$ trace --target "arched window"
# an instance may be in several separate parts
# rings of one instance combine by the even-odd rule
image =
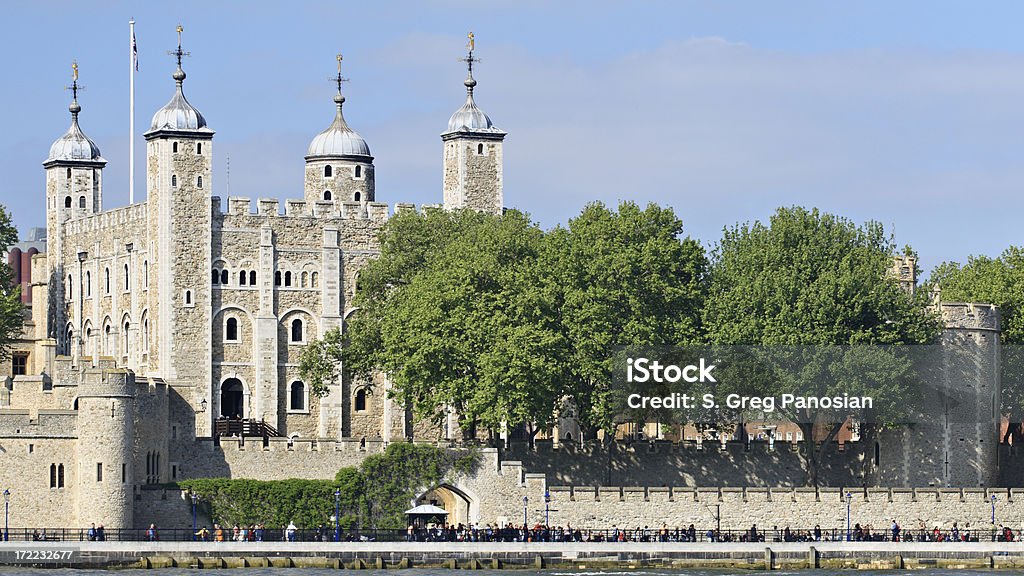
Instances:
[[[112,356],[113,354],[113,346],[111,340],[111,327],[108,323],[104,328],[103,355]]]
[[[296,381],[291,384],[289,410],[305,410],[305,390],[304,383],[300,381]]]
[[[300,287],[306,288],[308,281],[308,272],[304,271],[301,273],[300,280]]]
[[[328,165],[327,164],[324,168],[324,177],[327,178],[332,177],[332,166]]]
[[[225,333],[225,341],[234,342],[238,341],[238,322],[236,318],[228,318],[226,322]]]
[[[197,188],[203,188],[203,180],[202,176],[199,176],[197,179]]]
[[[312,272],[311,277],[311,287],[317,287],[318,283],[318,273],[316,272]]]
[[[187,305],[191,305],[192,303],[192,294],[190,290],[186,290],[185,293],[185,304]]]
[[[221,284],[226,285],[229,283],[229,273],[227,269],[221,271]]]
[[[50,469],[50,488],[57,488],[57,468],[56,464],[51,464]]]
[[[67,278],[67,294],[68,300],[73,300],[73,277],[69,274]]]
[[[104,268],[104,286],[105,294],[110,294],[110,273],[109,268]]]
[[[361,195],[359,191],[356,191],[354,194],[354,201],[360,201],[361,197]]]
[[[303,342],[303,325],[302,320],[297,318],[292,321],[291,326],[291,342]]]
[[[256,270],[255,272],[254,270],[249,272],[249,284],[253,286],[257,285],[256,284]]]
[[[68,209],[72,208],[72,200],[71,196],[66,196],[64,202],[64,207]]]
[[[86,297],[91,297],[91,275],[90,271],[86,271],[85,276],[85,287]]]
[[[355,407],[355,411],[360,412],[366,411],[367,407],[367,403],[366,392],[365,388],[361,388],[356,391],[354,403]]]
[[[332,199],[332,195],[330,190],[325,190],[323,194],[323,200],[326,201],[331,201]]]
[[[477,151],[478,154],[481,155],[484,153],[484,145],[482,144],[478,144]]]
[[[64,475],[64,465],[60,463],[57,467],[57,488],[65,488]]]
[[[79,208],[81,209],[85,209],[86,207],[86,198],[84,195],[79,197]]]
[[[124,264],[124,288],[126,292],[130,289],[130,279],[129,268],[128,264]]]
[[[178,151],[178,142],[173,142],[172,145],[172,151],[173,153],[177,153]]]
[[[198,154],[202,154],[202,143],[200,142],[198,142],[196,146],[196,153]]]
[[[354,168],[354,177],[357,178],[361,178],[362,176],[362,170],[360,165],[356,165]]]
[[[149,322],[148,318],[144,318],[143,323],[142,345],[144,354],[148,354],[149,344]]]
[[[281,286],[282,280],[282,275],[280,271],[275,271],[275,280],[274,282],[275,286]]]
[[[148,287],[148,261],[144,261],[144,287]]]
[[[292,285],[292,275],[290,271],[286,271],[284,274],[284,286],[289,287]]]
[[[69,166],[66,170],[66,178],[69,179],[72,177],[72,170]]]
[[[177,179],[176,175],[172,175],[171,182],[172,187],[176,187],[177,185]]]
[[[246,285],[247,283],[247,275],[246,271],[243,270],[239,272],[239,285]]]
[[[212,272],[212,283],[216,285],[217,284],[219,284],[220,276],[220,271],[216,269],[215,268]]]
[[[127,320],[123,325],[122,342],[122,353],[125,357],[129,355],[129,342],[130,344],[129,333],[130,324]]]

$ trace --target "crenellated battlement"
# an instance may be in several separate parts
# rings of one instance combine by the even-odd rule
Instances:
[[[211,204],[213,217],[234,216],[258,216],[270,218],[319,218],[326,219],[359,220],[383,223],[392,215],[407,211],[416,211],[441,208],[436,204],[425,204],[419,207],[410,203],[396,203],[393,208],[386,203],[349,201],[341,202],[319,201],[312,203],[303,200],[287,199],[282,202],[272,198],[261,198],[256,201],[256,210],[253,212],[253,200],[243,197],[229,197],[227,201],[227,212],[223,211],[221,198],[213,197]]]
[[[77,438],[77,411],[69,410],[38,410],[33,416],[33,411],[25,409],[0,409],[0,437],[27,438],[57,438],[72,439]]]
[[[68,220],[64,224],[65,234],[73,235],[110,229],[124,227],[134,223],[145,223],[147,216],[147,208],[148,204],[143,202],[80,217]]]
[[[940,311],[942,320],[946,329],[989,331],[996,332],[1000,331],[1000,313],[997,306],[990,304],[971,303],[941,302]]]

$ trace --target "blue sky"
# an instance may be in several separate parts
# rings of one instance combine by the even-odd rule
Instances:
[[[376,159],[378,201],[429,203],[440,202],[440,133],[464,97],[462,54],[468,30],[477,36],[477,102],[508,135],[506,140],[505,205],[526,210],[545,227],[564,222],[592,200],[672,204],[689,232],[709,246],[734,222],[766,218],[778,205],[814,206],[858,220],[878,219],[921,253],[925,267],[974,254],[998,255],[1007,245],[1024,243],[1024,231],[1017,225],[1024,206],[1024,36],[1019,33],[1024,4],[941,2],[658,2],[414,1],[402,2],[25,2],[5,7],[3,82],[0,107],[6,114],[0,134],[0,197],[22,229],[43,224],[44,160],[51,142],[67,129],[71,59],[79,60],[83,127],[106,157],[105,207],[127,203],[128,93],[128,19],[134,15],[140,55],[136,105],[137,196],[144,197],[142,132],[173,91],[174,26],[184,25],[186,95],[216,129],[213,193],[227,194],[226,157],[231,161],[230,193],[241,197],[301,198],[303,155],[310,139],[330,123],[333,112],[331,77],[338,50],[345,54],[346,118],[367,140]]]

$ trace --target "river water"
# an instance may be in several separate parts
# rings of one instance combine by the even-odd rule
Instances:
[[[729,570],[609,570],[605,571],[587,570],[517,570],[473,570],[474,576],[676,576],[682,574],[689,576],[750,576],[758,572]],[[237,570],[215,571],[222,574],[240,574],[262,576],[320,576],[335,575],[346,572],[354,576],[454,576],[458,571],[436,569],[384,570],[361,570],[355,571],[308,568],[246,568]],[[102,570],[76,570],[62,569],[54,570],[0,567],[0,576],[10,576],[22,574],[37,576],[148,576],[195,576],[197,571],[184,568],[175,568],[164,570],[118,570],[114,572]],[[804,570],[792,572],[775,570],[771,572],[772,576],[888,576],[912,572],[913,576],[991,576],[993,572],[982,570],[886,570],[882,571],[860,570]],[[1024,571],[1000,571],[998,576],[1024,576]]]

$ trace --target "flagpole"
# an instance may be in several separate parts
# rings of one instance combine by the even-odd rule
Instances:
[[[130,28],[130,114],[129,129],[130,133],[129,144],[129,203],[134,204],[135,153],[134,148],[135,126],[134,110],[135,102],[135,69],[136,55],[134,27],[135,23],[133,18],[129,20]]]

